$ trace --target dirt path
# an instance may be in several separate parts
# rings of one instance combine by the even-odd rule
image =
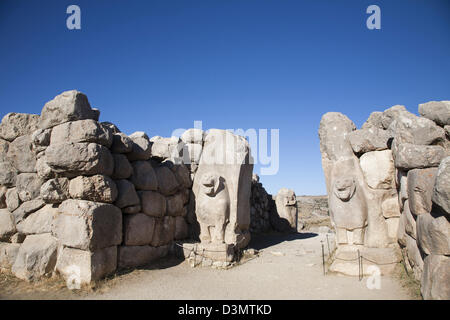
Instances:
[[[164,269],[144,270],[139,270],[117,277],[110,286],[106,285],[99,291],[80,298],[91,299],[411,299],[395,278],[387,277],[382,277],[380,289],[369,290],[366,286],[366,279],[359,281],[355,278],[333,275],[324,276],[322,271],[321,240],[326,240],[325,234],[298,234],[289,236],[271,236],[259,239],[252,243],[254,248],[262,250],[260,256],[230,270],[218,270],[210,268],[192,268],[184,262],[167,261]]]

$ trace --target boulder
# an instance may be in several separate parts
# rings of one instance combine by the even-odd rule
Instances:
[[[132,151],[133,149],[133,140],[130,139],[126,134],[119,132],[113,134],[113,139],[111,148],[111,152],[120,154],[124,153],[128,153]]]
[[[400,169],[407,170],[417,168],[437,167],[445,156],[445,150],[440,146],[435,146],[415,145],[408,143],[403,143],[398,145],[397,151],[393,153],[394,159],[395,167]]]
[[[175,234],[175,217],[166,216],[162,218],[154,218],[156,223],[152,240],[151,245],[155,247],[161,246],[169,244],[173,241]]]
[[[118,190],[118,195],[114,204],[118,207],[122,208],[139,205],[140,204],[140,200],[137,194],[134,186],[132,183],[125,179],[120,179],[122,180],[115,180],[116,185]]]
[[[167,252],[167,248],[161,247],[157,248],[150,246],[118,246],[118,268],[121,269],[134,268],[147,265],[152,262],[164,256]]]
[[[93,201],[98,202],[113,203],[116,199],[118,195],[118,191],[116,185],[112,179],[106,176],[102,175],[95,175],[93,176],[79,176],[71,180],[69,184],[69,193],[72,199],[76,199]]]
[[[96,113],[91,109],[87,96],[77,90],[72,90],[70,91],[66,91],[57,96],[52,100],[45,104],[41,112],[39,127],[42,129],[47,129],[66,122],[88,119],[94,119],[97,117]]]
[[[184,164],[179,164],[181,165],[177,165],[173,166],[175,167],[174,173],[176,178],[178,182],[182,187],[187,189],[192,187],[192,180],[190,176],[190,172]]]
[[[445,139],[445,131],[431,120],[413,115],[414,114],[403,114],[397,117],[389,126],[388,131],[392,133],[394,137],[394,140],[400,140],[399,143],[408,143],[420,145],[429,145],[434,144]]]
[[[0,186],[0,209],[2,209],[7,208],[6,199],[6,194],[8,190],[5,186]]]
[[[421,214],[417,219],[417,240],[420,247],[425,254],[450,255],[450,224],[445,216],[441,216],[435,217],[429,214]]]
[[[139,132],[139,131],[130,135],[129,137],[132,141],[132,151],[129,153],[127,153],[127,156],[130,161],[146,160],[150,159],[151,155],[151,143],[148,137],[144,132]]]
[[[17,191],[16,188],[10,188],[12,189],[8,189],[6,193],[5,198],[6,205],[9,211],[12,212],[18,208],[20,206],[21,202]]]
[[[450,157],[446,157],[441,163],[436,174],[436,177],[432,195],[432,200],[437,206],[441,208],[448,218],[450,219]]]
[[[7,187],[11,187],[15,186],[16,182],[17,170],[12,166],[10,162],[0,162],[0,185],[6,186]]]
[[[18,252],[21,245],[17,243],[6,243],[0,242],[0,273],[2,269],[10,270],[15,261],[17,257]]]
[[[7,158],[7,154],[9,147],[9,142],[5,140],[1,139],[0,140],[0,162],[4,162],[9,160]]]
[[[140,213],[142,210],[141,205],[135,205],[133,206],[129,206],[121,209],[124,214],[133,214]]]
[[[22,173],[17,176],[16,184],[16,188],[20,199],[24,202],[32,200],[36,198],[40,195],[40,191],[41,187],[44,182],[36,173]]]
[[[33,149],[40,149],[40,148],[44,149],[49,146],[51,137],[52,129],[38,129],[32,133],[31,136],[31,141],[33,145]]]
[[[185,143],[198,144],[202,145],[203,143],[204,137],[205,135],[203,130],[195,128],[192,128],[187,130],[180,136],[181,140]]]
[[[123,244],[128,246],[143,245],[149,245],[152,241],[153,236],[155,228],[155,218],[150,217],[146,214],[138,213],[139,214],[124,215],[123,225]]]
[[[6,209],[0,209],[0,241],[8,242],[11,236],[16,232],[16,228],[13,217],[12,216],[10,212]]]
[[[55,178],[55,174],[45,160],[45,157],[40,157],[42,158],[37,159],[36,164],[36,171],[38,175],[41,179],[48,180],[54,178]]]
[[[184,217],[178,216],[176,217],[175,218],[175,232],[174,239],[177,240],[181,240],[185,239],[189,237],[189,228],[187,223]]]
[[[165,166],[160,166],[156,168],[155,167],[155,171],[158,183],[158,189],[163,195],[167,196],[172,195],[176,193],[179,187],[179,184],[174,174],[170,169]]]
[[[353,150],[356,154],[360,154],[372,151],[377,151],[384,150],[388,149],[388,141],[390,138],[390,136],[386,130],[383,130],[376,127],[370,127],[364,129],[356,130],[349,133],[348,138]]]
[[[22,203],[16,210],[15,209],[12,213],[13,218],[15,223],[17,224],[27,217],[30,214],[38,210],[44,206],[46,204],[40,199],[36,199]]]
[[[379,129],[385,129],[383,126],[382,119],[383,121],[383,112],[375,111],[377,112],[372,112],[366,122],[362,125],[362,129],[376,128]]]
[[[112,246],[119,245],[122,241],[122,213],[120,209],[110,204],[100,203],[83,200],[74,200],[70,199],[63,202],[59,207],[59,214],[55,220],[53,232],[63,245],[84,250],[96,251],[96,250]]]
[[[395,170],[394,163],[391,150],[385,150],[381,151],[374,151],[363,154],[360,158],[360,165],[364,175],[366,182],[371,188],[376,189],[391,189],[395,188]]]
[[[400,116],[402,115],[408,117],[412,117],[413,115],[406,110],[405,106],[401,105],[396,105],[392,107],[387,109],[382,113],[382,117],[381,122],[384,129],[388,129],[391,123]]]
[[[426,118],[431,120],[441,126],[450,125],[450,101],[431,101],[426,103],[420,104],[418,110],[419,114]]]
[[[11,142],[9,146],[7,156],[12,165],[20,172],[30,173],[31,172],[36,172],[36,160],[35,155],[32,149],[31,135],[25,135],[18,138]]]
[[[450,257],[439,255],[430,255],[425,258],[424,265],[423,275],[421,281],[421,291],[422,295],[425,300],[450,300]]]
[[[409,206],[412,214],[416,216],[422,214],[426,214],[431,212],[432,204],[432,199],[433,187],[435,183],[437,168],[428,168],[424,169],[414,169],[409,171],[407,176],[408,194]]]
[[[12,267],[12,273],[17,277],[23,280],[29,281],[36,280],[42,277],[51,275],[56,264],[57,254],[58,240],[48,233],[44,234],[27,236],[20,248],[17,254],[17,257]]]
[[[117,268],[117,262],[118,258],[117,253],[117,246],[111,246],[91,252],[72,248],[65,247],[59,257],[56,265],[56,269],[60,275],[61,274],[68,284],[73,285],[74,289],[79,285],[88,284],[94,281],[99,280],[115,272]]]
[[[182,148],[182,144],[180,144],[180,139],[176,137],[164,138],[159,136],[155,136],[150,139],[152,143],[151,150],[151,156],[161,160],[166,159],[179,159]]]
[[[52,233],[52,225],[54,218],[57,214],[58,210],[57,207],[53,207],[52,205],[46,205],[40,209],[35,212],[30,214],[26,219],[17,224],[17,231],[21,234],[26,235],[35,234]]]
[[[142,206],[142,212],[150,216],[155,217],[163,217],[166,212],[166,201],[165,197],[158,193],[153,191],[138,191]]]
[[[83,142],[88,143],[96,143],[104,146],[108,148],[111,147],[113,140],[112,131],[107,127],[102,125],[98,122],[90,119],[82,120],[67,122],[56,126],[52,129],[51,138],[51,144],[67,143],[68,142],[79,143]]]
[[[121,132],[118,127],[114,124],[110,122],[108,122],[104,121],[106,122],[101,122],[102,126],[104,126],[110,129],[113,134],[119,133]]]
[[[41,186],[40,191],[40,196],[44,202],[54,204],[61,203],[69,197],[69,178],[54,178],[56,179],[51,179],[47,181]]]
[[[137,190],[145,190],[156,191],[158,188],[158,182],[157,177],[154,170],[148,161],[136,161],[131,163],[133,169],[133,173],[130,179],[132,183],[133,183]]]
[[[409,205],[409,201],[408,199],[405,203],[404,208],[402,215],[405,227],[405,232],[414,239],[417,239],[416,222],[416,221],[413,215],[411,214]]]
[[[290,226],[293,230],[297,230],[298,212],[296,204],[297,204],[295,192],[293,190],[285,188],[281,188],[278,192],[275,199],[275,203],[277,212],[280,218],[286,220]]]
[[[410,264],[413,269],[415,278],[416,280],[420,280],[422,276],[423,268],[423,259],[417,244],[416,240],[411,237],[408,235],[406,235],[406,250],[408,259]]]
[[[185,197],[183,193],[178,193],[174,195],[167,197],[167,215],[172,216],[182,216],[184,212],[184,207]]]
[[[39,119],[40,119],[39,115],[32,114],[18,113],[7,113],[2,119],[0,126],[0,138],[9,141],[14,141],[17,137],[30,134],[38,128]]]
[[[130,178],[133,172],[133,168],[125,155],[117,153],[113,153],[112,155],[114,160],[114,169],[113,173],[111,177],[114,179],[126,179]]]
[[[112,175],[114,168],[114,161],[112,155],[106,147],[95,143],[62,143],[60,144],[51,144],[47,149],[45,155],[45,161],[50,166],[53,171],[65,176],[70,177],[81,175],[88,175],[101,174],[109,176]]]

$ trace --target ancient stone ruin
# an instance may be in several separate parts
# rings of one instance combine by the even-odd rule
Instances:
[[[205,132],[199,129],[188,129],[179,137],[151,137],[140,131],[127,135],[111,122],[99,122],[100,111],[92,107],[84,93],[73,90],[64,92],[45,104],[40,115],[11,113],[4,116],[0,125],[0,271],[10,272],[20,279],[31,281],[57,274],[66,280],[87,284],[121,270],[141,267],[168,255],[179,255],[195,266],[199,265],[226,268],[236,263],[251,240],[251,235],[271,232],[328,231],[331,226],[336,234],[337,248],[329,270],[352,276],[371,274],[370,266],[376,266],[382,274],[390,274],[401,261],[420,283],[424,299],[450,299],[450,101],[430,102],[419,106],[420,117],[410,113],[402,106],[395,106],[384,111],[372,113],[362,128],[357,130],[353,122],[341,113],[327,113],[322,118],[319,131],[320,147],[328,197],[297,196],[293,190],[282,188],[273,196],[266,191],[253,170],[250,146],[245,138],[224,130],[212,129]]]
[[[330,270],[349,275],[357,275],[361,272],[368,273],[371,265],[377,266],[383,274],[391,273],[395,265],[402,259],[408,269],[421,283],[422,296],[426,299],[450,299],[450,147],[450,101],[433,101],[419,105],[420,117],[408,112],[404,106],[394,106],[382,112],[373,112],[361,128],[357,130],[353,122],[341,113],[329,112],[322,117],[319,132],[322,161],[327,187],[330,216],[335,229],[338,247]],[[360,268],[361,262],[365,268]]]

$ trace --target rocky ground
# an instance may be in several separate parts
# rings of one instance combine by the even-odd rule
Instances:
[[[191,268],[187,263],[174,259],[167,259],[151,267],[122,274],[113,279],[100,282],[94,290],[85,289],[78,292],[70,292],[57,281],[52,280],[36,285],[28,285],[21,281],[6,278],[0,279],[0,298],[5,299],[147,299],[409,299],[413,298],[397,277],[382,277],[380,289],[369,290],[366,285],[366,278],[361,281],[355,278],[329,274],[323,276],[321,248],[321,241],[323,241],[326,255],[328,250],[326,234],[300,233],[288,235],[271,235],[253,239],[251,247],[259,251],[259,255],[247,257],[246,262],[229,270],[218,270],[210,268]]]

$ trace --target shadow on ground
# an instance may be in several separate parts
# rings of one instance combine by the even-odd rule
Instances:
[[[273,234],[268,234],[252,235],[252,238],[249,244],[249,248],[252,248],[257,250],[261,250],[278,244],[283,242],[311,238],[319,235],[316,233],[287,233],[289,234],[281,233],[271,233]]]

